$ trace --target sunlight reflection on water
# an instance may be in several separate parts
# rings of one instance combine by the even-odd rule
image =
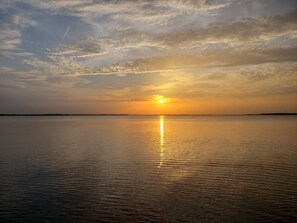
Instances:
[[[164,158],[164,154],[165,150],[164,145],[164,116],[160,116],[160,128],[159,126],[160,132],[160,162],[158,166],[158,168],[161,168],[163,164]]]

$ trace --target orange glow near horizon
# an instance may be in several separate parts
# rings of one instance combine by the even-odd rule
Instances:
[[[83,106],[79,107],[77,113],[95,113],[95,114],[102,113],[106,114],[111,113],[111,114],[115,113],[128,114],[132,115],[134,114],[145,115],[180,114],[241,114],[260,113],[264,113],[268,111],[275,112],[287,111],[288,112],[297,110],[296,105],[291,102],[296,100],[295,95],[287,96],[270,96],[268,101],[267,96],[249,97],[251,98],[245,97],[243,101],[243,97],[234,98],[230,97],[220,97],[202,96],[198,98],[196,97],[178,97],[175,95],[164,97],[165,103],[159,103],[160,98],[153,94],[146,97],[145,100],[125,101],[121,101],[114,103],[99,102],[95,104],[91,101]],[[71,110],[65,112],[73,113]],[[285,107],[288,110],[284,110]]]

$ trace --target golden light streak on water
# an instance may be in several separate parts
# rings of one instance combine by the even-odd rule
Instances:
[[[158,166],[158,168],[161,168],[163,164],[164,158],[164,149],[165,151],[164,144],[164,116],[160,116],[160,121],[159,119],[160,126],[159,126],[160,142],[160,162]]]

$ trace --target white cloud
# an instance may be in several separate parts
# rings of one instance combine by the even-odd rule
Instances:
[[[24,50],[20,48],[20,44],[21,45],[23,40],[22,31],[28,27],[38,26],[37,25],[38,23],[29,16],[21,11],[17,11],[18,14],[11,14],[7,12],[4,12],[7,14],[1,22],[0,25],[0,46],[1,52],[0,54],[5,57],[12,57],[17,56],[21,57],[24,56],[33,55],[29,52],[24,52]],[[2,3],[4,4],[4,8],[1,9],[4,11],[8,9],[14,5],[6,3],[8,4]]]
[[[21,43],[22,39],[21,38],[21,34],[19,30],[14,29],[10,28],[12,29],[7,28],[9,29],[4,29],[0,30],[0,49],[5,50],[12,50],[18,48],[18,47]]]

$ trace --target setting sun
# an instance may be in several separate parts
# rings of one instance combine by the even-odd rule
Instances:
[[[165,98],[164,96],[160,95],[154,95],[154,101],[155,101],[159,104],[164,104],[169,102],[170,101],[169,98]]]
[[[165,102],[164,99],[160,99],[159,102],[161,104],[163,104]]]

